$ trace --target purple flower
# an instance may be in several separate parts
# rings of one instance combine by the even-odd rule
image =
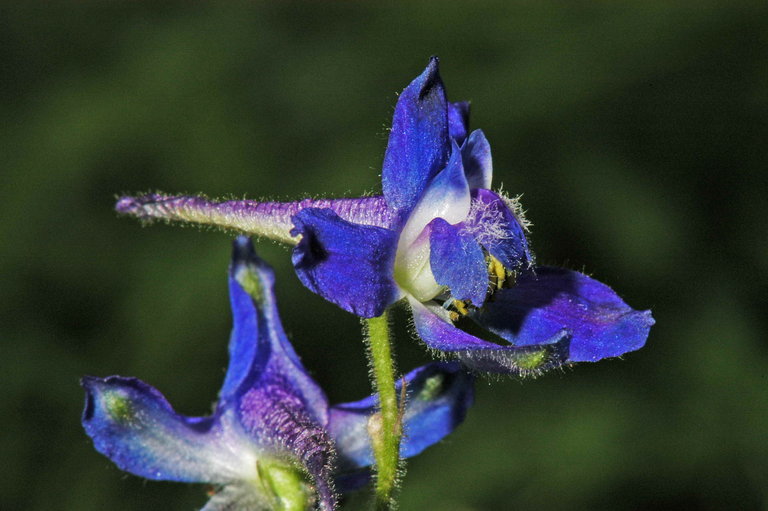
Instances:
[[[104,378],[86,377],[81,380],[87,396],[82,422],[96,449],[127,472],[150,479],[213,484],[217,490],[204,509],[305,509],[308,501],[322,511],[336,508],[335,480],[342,491],[367,480],[373,459],[367,425],[376,411],[376,396],[353,403],[329,406],[325,394],[306,371],[286,337],[276,310],[272,270],[254,254],[250,241],[241,237],[235,243],[229,275],[229,286],[234,322],[229,348],[230,363],[212,416],[188,417],[176,413],[160,392],[138,379],[115,376]],[[403,411],[404,438],[400,449],[403,457],[416,455],[448,434],[461,422],[473,398],[472,379],[458,364],[433,363],[415,370],[405,376],[407,393]]]
[[[120,198],[116,210],[143,218],[209,224],[295,244],[292,259],[299,278],[311,290],[348,311],[363,317],[375,317],[403,298],[411,305],[416,332],[430,349],[454,355],[474,370],[531,375],[570,362],[595,361],[642,348],[654,322],[649,311],[634,311],[607,286],[575,271],[535,266],[525,235],[526,225],[517,202],[491,190],[492,165],[490,146],[481,130],[468,131],[468,103],[448,103],[435,57],[426,69],[399,95],[382,170],[383,195],[351,199],[310,199],[288,203],[241,201],[213,202],[197,197],[152,195]]]

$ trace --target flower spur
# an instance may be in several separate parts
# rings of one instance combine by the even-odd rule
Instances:
[[[376,396],[358,402],[329,406],[324,392],[307,373],[285,335],[276,308],[271,269],[254,254],[251,242],[241,237],[235,242],[229,276],[229,286],[234,322],[229,348],[230,362],[213,416],[188,417],[177,414],[159,391],[138,379],[115,376],[104,378],[86,377],[81,380],[87,396],[82,422],[96,449],[124,470],[147,479],[207,483],[217,488],[204,509],[208,511],[231,509],[324,510],[336,509],[337,496],[334,485],[343,491],[366,481],[373,460],[367,426],[376,410]],[[405,436],[400,451],[402,457],[411,457],[444,437],[461,422],[472,401],[472,379],[455,364],[432,363],[405,375],[406,401],[402,408]]]
[[[430,349],[458,357],[466,366],[483,371],[532,375],[563,364],[615,357],[642,347],[654,322],[649,311],[635,311],[607,286],[577,271],[535,266],[525,235],[525,222],[516,202],[490,190],[492,173],[491,147],[481,130],[468,131],[468,103],[448,103],[436,60],[433,56],[425,70],[403,91],[397,102],[382,170],[383,195],[349,199],[307,199],[295,202],[211,201],[200,197],[154,194],[119,199],[116,210],[146,220],[160,219],[210,225],[265,237],[294,245],[292,260],[300,280],[312,291],[352,313],[368,318],[379,316],[394,303],[406,298],[413,312],[414,329]],[[479,336],[467,332],[479,326]]]

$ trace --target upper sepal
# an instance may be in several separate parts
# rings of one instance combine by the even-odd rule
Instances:
[[[229,274],[230,294],[234,318],[234,325],[230,342],[230,365],[220,396],[220,406],[226,406],[231,396],[239,423],[252,440],[268,453],[298,460],[300,465],[312,478],[320,509],[331,511],[335,507],[336,497],[331,474],[335,458],[334,446],[323,426],[328,421],[328,403],[324,393],[307,372],[286,336],[278,313],[274,288],[274,274],[271,268],[257,256],[250,240],[240,236],[234,242]],[[291,486],[289,493],[292,498],[303,499],[302,491]],[[276,498],[287,499],[286,488],[276,492]],[[285,475],[278,472],[276,481],[285,481]]]
[[[448,108],[443,84],[439,74],[437,57],[432,57],[427,67],[401,94],[396,105],[391,130],[383,164],[382,175],[383,192],[389,207],[399,211],[408,211],[414,206],[427,184],[444,166],[449,154]]]
[[[269,453],[297,459],[302,467],[312,478],[320,509],[329,511],[335,508],[336,497],[331,474],[335,460],[335,450],[332,441],[323,426],[328,422],[328,405],[326,395],[307,372],[286,336],[278,313],[274,291],[274,274],[271,268],[255,254],[251,241],[243,236],[233,242],[232,262],[230,268],[230,294],[235,321],[230,343],[230,365],[220,397],[222,403],[231,392],[234,399],[239,422],[254,441]],[[292,498],[302,499],[302,490],[291,487]],[[275,492],[278,498],[287,499],[286,490]],[[278,471],[275,482],[285,481],[285,475]]]
[[[219,397],[220,405],[234,398],[236,402],[249,390],[277,379],[289,385],[292,393],[300,398],[315,420],[322,424],[326,422],[328,402],[323,391],[308,374],[285,334],[278,312],[274,290],[274,274],[272,269],[256,255],[251,241],[246,237],[238,237],[233,243],[232,260],[229,271],[229,283],[230,299],[233,316],[233,325],[229,347],[229,365]]]

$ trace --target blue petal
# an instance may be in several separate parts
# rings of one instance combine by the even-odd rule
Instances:
[[[481,339],[454,326],[448,317],[447,310],[433,304],[424,304],[414,300],[409,300],[413,313],[414,325],[419,336],[429,348],[449,353],[457,357],[465,365],[474,370],[482,372],[507,373],[521,375],[535,375],[552,368],[560,366],[566,361],[568,341],[563,335],[555,336],[538,346],[518,347],[498,344]]]
[[[387,148],[385,154],[382,172],[383,191],[388,205],[395,210],[409,211],[416,202],[427,184],[444,166],[449,154],[449,140],[447,104],[443,84],[438,73],[438,58],[432,57],[426,69],[401,93],[396,106]]]
[[[86,402],[82,422],[86,432],[93,440],[96,450],[108,457],[121,469],[149,479],[222,484],[241,478],[254,471],[249,465],[247,451],[253,447],[248,438],[227,427],[224,416],[218,415],[211,418],[191,418],[177,414],[159,391],[137,379],[113,376],[103,379],[85,376],[81,382],[86,392]]]
[[[221,407],[232,399],[236,399],[252,388],[274,379],[279,379],[290,384],[292,393],[301,399],[316,421],[326,423],[328,406],[325,394],[308,374],[287,338],[278,313],[274,291],[274,275],[272,269],[256,255],[249,238],[239,237],[233,243],[232,261],[229,273],[229,290],[234,323],[229,345],[230,363],[219,397]]]
[[[483,326],[517,346],[532,346],[550,342],[552,338],[560,336],[569,339],[568,362],[595,361],[609,357],[615,357],[642,347],[654,322],[649,311],[637,311],[631,308],[613,291],[606,285],[578,272],[558,268],[540,267],[533,273],[527,273],[519,277],[514,287],[496,292],[483,308],[478,310],[474,319]]]
[[[461,300],[469,300],[477,306],[481,306],[488,291],[488,275],[483,252],[472,234],[463,230],[463,224],[452,225],[441,218],[437,218],[430,223],[430,263],[432,272],[438,284],[448,286],[453,298]]]
[[[473,401],[473,378],[456,363],[432,363],[412,371],[405,376],[406,386],[406,403],[403,418],[404,433],[400,450],[401,457],[407,458],[418,454],[450,433],[462,422]],[[374,462],[367,426],[370,416],[377,411],[377,396],[372,396],[356,402],[332,406],[328,428],[336,443],[340,458],[342,471],[369,466]],[[396,384],[398,396],[401,392],[402,380]]]
[[[470,103],[465,101],[463,102],[448,103],[448,112],[449,136],[453,139],[460,145],[465,141],[468,131],[470,107]]]
[[[466,142],[462,147],[462,155],[464,168],[468,183],[470,188],[490,189],[492,181],[492,161],[490,144],[481,130],[475,130],[470,135]]]
[[[533,263],[533,257],[530,251],[523,227],[515,215],[509,208],[505,201],[495,193],[484,189],[475,189],[471,195],[476,205],[467,221],[468,227],[473,231],[478,242],[507,268],[511,270],[518,270],[527,268]]]
[[[293,251],[292,261],[302,283],[311,290],[346,310],[362,317],[373,317],[381,315],[386,308],[400,298],[400,292],[393,278],[394,260],[398,238],[396,232],[378,227],[354,224],[343,220],[330,210],[309,208],[299,212],[294,218],[294,235],[301,234],[302,239]]]

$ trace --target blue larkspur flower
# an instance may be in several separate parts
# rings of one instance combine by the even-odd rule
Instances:
[[[104,378],[86,377],[81,380],[87,396],[82,422],[96,449],[125,471],[149,479],[213,484],[216,490],[204,510],[245,509],[306,509],[307,504],[321,510],[335,509],[337,498],[335,485],[342,491],[366,481],[373,458],[367,426],[376,411],[376,397],[370,397],[358,402],[330,406],[323,391],[306,371],[285,335],[276,309],[272,270],[256,256],[249,240],[240,237],[235,243],[229,275],[229,288],[234,321],[229,347],[230,363],[212,416],[190,417],[177,414],[159,391],[138,379],[115,376]],[[409,458],[443,438],[461,422],[473,399],[472,380],[457,364],[432,363],[405,375],[406,401],[403,410],[404,435],[400,455]]]
[[[349,199],[308,199],[294,202],[212,201],[199,197],[156,194],[119,199],[116,210],[148,220],[157,219],[205,224],[266,237],[295,245],[292,258],[298,277],[311,290],[348,311],[363,317],[377,317],[393,304],[404,299],[411,305],[416,332],[429,348],[456,356],[470,367],[483,371],[529,374],[568,363],[615,357],[643,347],[654,321],[649,311],[634,311],[607,286],[577,271],[536,266],[526,238],[526,225],[517,202],[490,190],[492,173],[491,148],[482,130],[468,130],[468,103],[448,103],[438,71],[438,60],[433,57],[424,71],[403,91],[397,102],[382,171],[383,195]],[[480,329],[479,336],[468,333]]]

